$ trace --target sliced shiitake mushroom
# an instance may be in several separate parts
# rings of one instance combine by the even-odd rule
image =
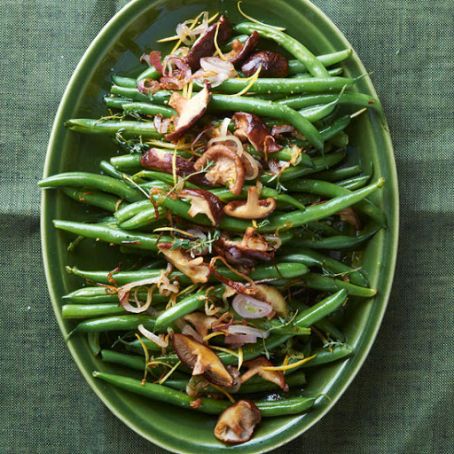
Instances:
[[[249,77],[256,73],[261,66],[260,77],[269,77],[284,78],[288,76],[288,59],[278,52],[266,51],[260,51],[251,55],[245,63],[243,64],[241,69],[245,76]]]
[[[278,151],[283,148],[278,144],[268,128],[258,116],[250,113],[238,112],[234,114],[233,118],[236,128],[235,135],[242,140],[248,140],[254,147],[258,151],[268,153],[273,153]]]
[[[256,426],[261,420],[261,415],[259,410],[253,402],[245,400],[240,400],[225,410],[220,416],[214,430],[214,435],[221,441],[227,444],[233,444],[244,443],[251,439]]]
[[[168,173],[172,173],[172,165],[173,155],[174,154],[153,148],[149,148],[141,157],[141,166],[147,169],[159,170]],[[194,162],[183,158],[180,156],[176,156],[176,164],[177,174],[180,176],[186,176],[195,172],[194,166]]]
[[[171,133],[166,135],[166,140],[171,141],[177,140],[183,135],[205,114],[210,100],[211,94],[206,85],[202,90],[190,99],[185,98],[177,92],[173,93],[169,102],[169,104],[176,109],[179,115],[175,126],[175,130]]]
[[[209,191],[198,189],[186,189],[179,192],[178,196],[181,198],[187,199],[191,202],[191,207],[188,213],[192,218],[200,214],[206,215],[213,225],[218,225],[222,218],[223,214],[223,205],[218,197]]]
[[[218,357],[211,349],[188,336],[181,334],[173,334],[172,339],[173,347],[177,355],[182,362],[192,370],[192,375],[203,375],[207,380],[216,385],[227,387],[233,386],[234,380]]]
[[[245,179],[245,171],[243,163],[241,159],[233,150],[222,144],[218,144],[211,147],[195,162],[194,166],[197,171],[201,171],[206,166],[211,163],[205,174],[205,178],[212,184],[217,185],[227,185],[232,193],[236,195],[240,195]]]
[[[233,41],[232,50],[226,56],[231,63],[235,65],[242,63],[256,47],[260,38],[259,32],[254,31],[246,40],[243,44],[238,40]]]
[[[216,50],[214,41],[217,29],[218,30],[217,37],[218,44],[222,44],[229,39],[232,33],[232,28],[229,20],[225,16],[221,16],[218,22],[213,24],[195,41],[186,57],[186,61],[192,70],[195,71],[200,68],[200,58],[212,56]]]
[[[288,391],[288,386],[285,381],[285,377],[282,371],[268,371],[263,369],[263,367],[272,367],[273,365],[267,358],[262,356],[246,362],[245,361],[244,366],[249,370],[243,374],[240,378],[241,383],[244,383],[254,376],[258,375],[265,380],[269,381],[275,384],[279,387],[284,391]]]
[[[194,284],[207,282],[210,272],[209,265],[203,261],[203,257],[190,258],[181,248],[173,249],[171,243],[159,243],[158,248],[168,261],[184,274],[189,277]]]
[[[238,200],[229,202],[224,208],[224,213],[232,217],[243,219],[248,219],[252,220],[257,219],[262,219],[270,215],[276,209],[276,201],[272,198],[260,199],[260,195],[261,187],[257,186],[253,186],[248,189],[247,201]]]
[[[214,317],[209,317],[203,313],[199,312],[194,312],[184,316],[184,320],[190,323],[201,337],[203,339],[209,332],[212,328],[213,323],[217,322],[219,320]]]
[[[237,241],[231,240],[227,237],[223,236],[214,244],[214,248],[217,254],[224,256],[229,263],[246,267],[251,268],[254,266],[256,261],[270,261],[274,258],[275,250],[276,248],[270,245],[263,236],[255,232],[254,228],[250,227],[246,231],[241,241]]]

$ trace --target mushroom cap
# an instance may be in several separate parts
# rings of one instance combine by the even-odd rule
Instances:
[[[245,400],[240,400],[225,410],[220,416],[214,430],[214,435],[221,441],[227,444],[234,444],[243,443],[249,440],[252,436],[256,426],[261,420],[261,415],[259,410],[255,404],[251,401]]]
[[[243,64],[241,69],[246,77],[251,77],[261,66],[260,77],[269,77],[284,78],[288,76],[289,67],[287,58],[278,52],[266,51],[260,51],[251,55],[245,63]]]
[[[240,195],[245,179],[245,170],[244,165],[240,157],[230,148],[222,144],[218,144],[211,147],[195,162],[194,166],[196,170],[200,171],[210,162],[214,164],[206,171],[205,178],[213,184],[218,184],[227,185],[232,193],[236,195]]]
[[[182,136],[205,114],[210,100],[211,94],[206,85],[202,90],[189,100],[184,98],[178,93],[173,93],[171,98],[169,104],[176,109],[179,114],[176,124],[175,130],[171,133],[166,135],[166,140],[171,141],[177,140]]]
[[[194,284],[201,283],[206,283],[210,274],[209,264],[203,262],[203,257],[197,257],[192,259],[185,254],[182,249],[173,249],[171,243],[159,243],[158,248],[165,257],[171,263],[184,274],[190,278]]]
[[[173,346],[176,353],[180,360],[187,366],[192,369],[192,375],[202,375],[210,382],[216,385],[227,387],[231,387],[234,383],[233,377],[229,373],[217,355],[211,349],[189,336],[182,334],[173,334],[172,339]]]

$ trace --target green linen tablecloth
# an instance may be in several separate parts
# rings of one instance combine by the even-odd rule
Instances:
[[[402,225],[397,273],[388,311],[375,346],[360,373],[331,413],[304,435],[279,452],[334,453],[453,453],[453,374],[454,370],[453,303],[454,210],[453,107],[454,103],[453,58],[454,5],[452,0],[380,0],[317,0],[316,4],[326,12],[347,36],[370,71],[387,113],[394,142],[400,183]],[[47,0],[1,0],[0,27],[0,159],[1,165],[0,190],[0,288],[2,305],[0,336],[0,453],[108,453],[163,452],[128,429],[107,410],[85,383],[70,356],[57,327],[48,296],[41,259],[39,225],[39,193],[36,184],[41,175],[50,128],[60,99],[70,76],[83,53],[100,29],[125,2],[109,0],[72,0],[63,2]]]

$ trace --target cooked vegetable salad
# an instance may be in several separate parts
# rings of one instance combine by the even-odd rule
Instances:
[[[124,375],[94,371],[93,376],[116,387],[192,411],[218,415],[213,435],[227,445],[248,442],[262,418],[306,412],[324,396],[304,394],[305,370],[348,358],[354,352],[342,331],[341,309],[352,299],[367,299],[376,295],[360,265],[361,249],[385,224],[384,212],[368,198],[385,184],[382,178],[374,182],[358,165],[345,165],[349,152],[348,125],[368,109],[382,109],[377,99],[351,90],[356,80],[343,75],[342,62],[350,57],[350,48],[318,57],[283,29],[252,20],[234,25],[225,15],[204,13],[177,26],[176,35],[159,41],[170,45],[168,54],[153,50],[142,55],[143,71],[134,78],[115,75],[109,95],[104,98],[109,112],[101,119],[70,119],[65,126],[76,133],[110,135],[123,153],[101,162],[99,174],[76,171],[51,176],[39,182],[42,188],[59,188],[71,199],[100,209],[98,222],[54,220],[55,228],[77,236],[70,249],[84,238],[107,242],[126,256],[136,255],[142,266],[90,271],[68,266],[66,271],[81,278],[85,285],[63,297],[62,316],[75,324],[69,336],[85,336],[94,355],[106,363],[123,366]]]

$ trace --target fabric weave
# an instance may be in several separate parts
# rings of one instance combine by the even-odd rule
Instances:
[[[395,148],[401,191],[401,243],[394,289],[381,331],[368,360],[347,392],[331,412],[311,430],[278,452],[337,453],[452,453],[454,420],[453,407],[454,338],[453,334],[454,178],[453,174],[454,106],[454,5],[452,0],[388,0],[374,1],[342,0],[319,0],[315,3],[326,12],[346,35],[370,71],[389,120]],[[107,410],[85,383],[72,360],[57,327],[48,297],[40,253],[39,216],[39,192],[36,186],[41,174],[51,124],[66,84],[82,54],[103,25],[127,1],[85,0],[58,2],[47,0],[1,0],[0,29],[0,169],[0,278],[3,310],[0,319],[0,407],[2,411],[0,430],[0,453],[100,453],[163,452],[128,429]]]

